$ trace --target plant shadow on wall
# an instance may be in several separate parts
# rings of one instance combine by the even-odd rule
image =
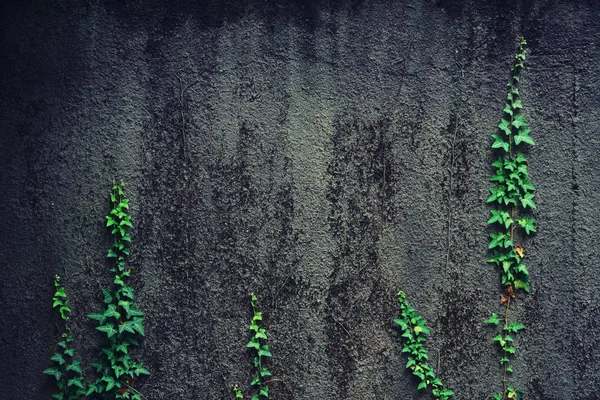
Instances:
[[[113,246],[108,251],[107,257],[111,262],[111,271],[114,275],[114,290],[102,289],[103,299],[103,308],[101,312],[89,314],[88,317],[98,322],[97,330],[103,332],[106,336],[98,361],[91,364],[99,375],[86,389],[79,360],[73,360],[75,350],[70,345],[73,341],[67,325],[69,308],[65,291],[60,285],[58,275],[55,280],[55,293],[53,307],[58,308],[61,318],[65,324],[65,331],[62,335],[62,340],[58,342],[58,349],[52,357],[53,364],[51,368],[46,369],[44,373],[55,377],[58,391],[51,397],[58,400],[72,400],[81,398],[85,395],[91,398],[142,400],[144,396],[133,387],[139,376],[149,374],[143,363],[134,361],[130,354],[131,347],[139,346],[139,339],[145,335],[143,324],[143,312],[139,310],[134,300],[134,289],[127,283],[132,271],[125,265],[130,252],[131,235],[127,232],[132,226],[128,213],[129,202],[124,193],[124,182],[118,184],[113,184],[110,198],[113,207],[108,216],[106,225],[114,238]]]
[[[527,122],[522,113],[523,104],[519,98],[518,84],[526,56],[526,41],[522,38],[511,69],[512,73],[508,88],[507,101],[503,110],[504,116],[498,126],[498,132],[492,135],[494,141],[491,148],[501,152],[492,165],[497,170],[490,180],[497,185],[491,188],[488,203],[496,204],[498,208],[490,210],[491,216],[487,222],[491,226],[499,228],[497,232],[490,233],[491,240],[488,247],[492,254],[488,261],[500,268],[503,290],[500,296],[500,305],[504,307],[502,318],[495,312],[484,322],[502,329],[492,340],[497,343],[501,355],[500,362],[502,377],[502,392],[490,396],[494,400],[514,399],[519,400],[524,398],[524,391],[509,384],[509,378],[513,371],[511,359],[516,353],[515,337],[526,325],[509,319],[510,306],[515,302],[518,290],[530,293],[529,272],[524,262],[525,248],[519,241],[536,232],[535,220],[530,214],[536,207],[534,196],[535,189],[530,180],[528,170],[528,161],[523,152],[524,145],[534,145]],[[404,344],[402,351],[409,354],[406,366],[419,379],[418,390],[431,387],[433,398],[445,400],[454,395],[453,391],[445,388],[428,362],[428,352],[423,346],[426,336],[429,332],[424,321],[407,302],[403,292],[399,292],[398,297],[401,308],[401,317],[394,321],[401,327]]]

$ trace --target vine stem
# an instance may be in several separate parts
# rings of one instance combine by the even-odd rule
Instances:
[[[506,398],[507,390],[507,374],[508,362],[504,362],[503,364],[504,368],[503,375],[503,400]],[[504,321],[506,327],[508,324],[509,311],[510,307],[511,297],[509,293],[508,299],[506,303],[506,304],[505,316]],[[507,354],[505,350],[504,353],[504,357],[507,358]]]

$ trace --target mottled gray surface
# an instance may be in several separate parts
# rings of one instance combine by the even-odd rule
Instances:
[[[425,399],[404,367],[400,336],[391,320],[399,313],[394,294],[401,288],[431,326],[430,355],[445,383],[456,391],[456,399],[484,399],[501,388],[500,356],[491,340],[495,332],[481,323],[498,305],[499,277],[487,258],[488,178],[492,172],[491,135],[501,115],[510,63],[520,35],[529,39],[529,56],[522,77],[522,98],[537,146],[530,151],[530,174],[536,187],[538,234],[526,243],[533,290],[515,301],[512,315],[528,326],[518,339],[513,383],[526,390],[528,400],[597,399],[600,394],[600,315],[598,265],[600,182],[600,8],[596,1],[526,1],[490,2],[449,0],[365,1],[176,1],[86,1],[4,3],[0,8],[0,239],[0,398],[10,400],[49,398],[52,380],[42,375],[57,335],[57,318],[50,308],[53,274],[60,273],[71,295],[73,333],[85,363],[95,359],[100,335],[85,315],[98,309],[100,287],[111,283],[104,256],[111,240],[103,227],[112,179],[126,180],[135,228],[131,263],[139,307],[147,313],[145,342],[135,354],[153,373],[137,385],[147,399],[230,399],[233,382],[249,387],[251,357],[247,350],[250,291],[259,295],[273,354],[271,370],[294,390],[297,399]],[[283,384],[272,385],[272,399],[291,399]]]

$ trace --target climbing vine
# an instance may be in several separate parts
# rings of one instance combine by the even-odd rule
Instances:
[[[525,248],[519,241],[536,231],[534,218],[528,214],[537,207],[534,201],[535,188],[531,183],[528,172],[528,160],[522,152],[524,145],[535,145],[534,141],[530,136],[530,130],[522,112],[523,105],[520,99],[518,86],[526,55],[526,41],[521,38],[519,48],[511,68],[512,74],[508,87],[507,100],[503,111],[505,115],[500,121],[498,133],[492,135],[494,141],[491,147],[502,152],[492,166],[496,168],[494,176],[490,180],[497,185],[491,188],[487,202],[495,204],[497,208],[490,210],[491,216],[487,223],[497,228],[498,232],[490,233],[491,240],[488,247],[492,252],[492,257],[487,261],[494,264],[500,269],[502,285],[504,289],[500,296],[500,304],[504,306],[504,315],[502,319],[495,313],[484,322],[495,326],[502,325],[502,331],[492,339],[499,344],[502,355],[500,361],[503,371],[503,392],[492,396],[493,400],[522,399],[522,392],[508,384],[509,376],[513,371],[510,358],[516,354],[513,335],[526,328],[524,324],[509,319],[510,303],[515,299],[518,289],[530,292],[529,272],[523,260],[525,256]]]
[[[256,400],[265,399],[269,397],[268,386],[268,380],[272,375],[268,368],[264,365],[265,359],[273,357],[266,342],[267,338],[267,333],[265,329],[260,326],[262,319],[262,313],[258,311],[256,304],[258,300],[255,294],[251,294],[251,303],[253,315],[249,328],[253,333],[251,340],[247,343],[246,348],[253,349],[256,354],[253,360],[253,364],[256,372],[255,376],[250,385],[255,388],[256,392],[251,399]],[[244,397],[242,392],[236,384],[233,388],[236,399],[243,399]]]
[[[74,358],[75,350],[71,345],[73,341],[68,324],[70,309],[68,302],[68,298],[64,287],[60,285],[60,278],[57,274],[54,281],[55,291],[53,299],[53,308],[57,308],[64,326],[64,331],[61,336],[61,340],[57,344],[57,348],[51,358],[52,366],[44,370],[43,373],[55,377],[58,392],[52,395],[52,398],[58,400],[76,400],[82,397],[85,393],[85,384],[80,361]]]
[[[120,184],[113,184],[110,198],[113,206],[108,216],[106,225],[110,230],[114,238],[114,244],[108,251],[107,257],[112,263],[111,271],[114,275],[114,290],[102,289],[104,306],[101,312],[89,314],[89,318],[96,320],[99,326],[95,329],[105,333],[105,342],[98,361],[91,364],[100,375],[88,388],[86,395],[97,393],[108,399],[122,399],[142,400],[142,395],[133,387],[138,377],[142,375],[149,375],[149,371],[145,368],[142,363],[133,361],[129,353],[131,346],[139,346],[138,338],[145,335],[143,324],[143,312],[139,310],[134,300],[134,289],[127,283],[131,274],[131,269],[127,268],[126,261],[130,253],[129,246],[131,239],[128,229],[132,227],[127,211],[129,207],[128,200],[124,194],[124,184],[122,180]]]
[[[434,370],[429,364],[428,352],[425,348],[426,337],[430,332],[426,325],[426,320],[421,317],[407,302],[405,293],[401,291],[397,294],[401,309],[401,317],[393,321],[401,327],[404,343],[402,353],[408,353],[408,360],[406,368],[411,370],[413,375],[417,377],[420,381],[417,387],[418,390],[424,389],[431,387],[433,397],[440,400],[447,400],[455,394],[452,390],[445,388],[442,382],[436,375]]]

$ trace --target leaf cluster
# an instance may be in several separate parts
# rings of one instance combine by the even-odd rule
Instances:
[[[250,384],[255,388],[255,393],[252,397],[252,400],[257,400],[269,398],[268,385],[268,379],[273,376],[269,369],[263,365],[266,358],[271,358],[272,355],[266,342],[268,338],[266,330],[260,326],[262,319],[262,313],[258,311],[256,304],[258,300],[255,294],[251,294],[251,303],[253,315],[249,328],[252,333],[252,337],[245,347],[253,350],[256,354],[253,359],[253,365],[257,373]],[[242,392],[236,384],[233,388],[236,399],[243,399],[244,397]]]
[[[526,56],[525,49],[526,41],[522,38],[511,69],[512,77],[508,85],[507,101],[503,110],[504,115],[498,126],[498,133],[492,135],[494,141],[491,147],[503,152],[492,165],[496,170],[490,181],[495,182],[496,186],[491,188],[487,202],[497,204],[499,208],[490,210],[491,216],[486,223],[498,227],[498,231],[491,233],[488,249],[492,251],[492,256],[487,260],[500,268],[502,282],[507,294],[502,294],[500,304],[505,304],[506,310],[502,331],[493,338],[502,352],[500,363],[504,369],[503,384],[503,392],[492,396],[493,400],[521,399],[522,395],[519,390],[507,385],[508,375],[514,371],[509,359],[516,353],[513,336],[526,327],[522,323],[508,322],[509,309],[516,290],[530,291],[529,272],[522,260],[526,251],[520,243],[515,243],[515,231],[520,230],[522,237],[536,232],[535,219],[526,214],[537,208],[534,199],[536,190],[529,177],[527,159],[520,149],[525,145],[535,146],[526,120],[522,113],[523,105],[519,97],[518,84],[520,80],[520,72],[523,67]],[[501,321],[497,314],[493,313],[485,323],[498,326]]]
[[[57,344],[56,350],[50,359],[52,362],[51,366],[43,371],[43,373],[55,377],[58,392],[52,395],[52,398],[58,400],[77,400],[85,394],[85,384],[80,361],[74,358],[75,352],[75,348],[71,347],[73,340],[72,336],[68,333],[68,328],[65,324],[65,330],[62,334],[61,339]],[[66,323],[69,318],[68,314],[70,311],[68,304],[68,299],[64,287],[60,285],[60,278],[57,274],[54,281],[55,293],[53,300],[53,308],[57,308],[62,320]]]
[[[534,201],[535,189],[529,178],[527,157],[518,148],[523,144],[534,145],[527,122],[521,112],[523,105],[519,97],[518,83],[520,79],[519,74],[525,60],[525,51],[526,41],[522,38],[512,69],[512,78],[508,85],[509,91],[504,110],[505,116],[498,125],[499,133],[492,135],[494,141],[492,148],[504,151],[492,165],[496,170],[494,175],[489,179],[497,185],[491,188],[487,202],[497,204],[499,208],[490,210],[491,216],[487,223],[498,227],[499,231],[490,233],[490,242],[488,248],[494,252],[487,262],[493,263],[500,268],[502,284],[508,288],[530,290],[529,277],[529,272],[522,260],[524,256],[524,250],[520,244],[515,244],[515,230],[520,229],[526,236],[536,232],[535,219],[526,215],[528,211],[537,209]]]
[[[506,372],[510,373],[514,372],[510,363],[510,355],[515,355],[516,351],[513,337],[509,334],[516,334],[521,330],[525,329],[525,325],[517,322],[512,322],[503,324],[503,334],[499,334],[493,338],[493,341],[497,342],[504,355],[500,360],[500,364],[502,365],[506,364]],[[493,313],[491,317],[484,322],[498,327],[500,320],[496,313]]]
[[[127,283],[131,274],[131,270],[127,268],[125,263],[130,253],[129,246],[132,240],[127,230],[132,227],[130,217],[127,213],[129,206],[123,190],[124,184],[121,180],[121,184],[114,184],[110,196],[112,209],[107,217],[107,226],[114,238],[114,243],[106,257],[114,263],[111,269],[114,275],[114,290],[102,289],[103,299],[103,308],[100,312],[89,314],[88,317],[98,322],[97,330],[106,334],[105,342],[101,351],[99,360],[91,364],[100,376],[87,388],[86,397],[96,392],[105,398],[141,400],[143,396],[132,387],[139,376],[151,374],[141,362],[137,362],[132,359],[129,353],[132,346],[139,346],[139,338],[145,336],[143,312],[137,307],[134,297],[134,289]]]
[[[453,391],[445,387],[439,378],[437,378],[434,370],[428,363],[428,352],[423,345],[426,341],[426,335],[430,334],[429,330],[426,326],[426,320],[416,313],[406,300],[405,293],[401,291],[397,294],[401,309],[401,313],[400,318],[393,320],[401,329],[404,342],[402,352],[409,354],[406,368],[411,370],[413,375],[417,377],[420,381],[417,388],[419,390],[431,387],[433,397],[442,400],[446,400],[455,394]]]

